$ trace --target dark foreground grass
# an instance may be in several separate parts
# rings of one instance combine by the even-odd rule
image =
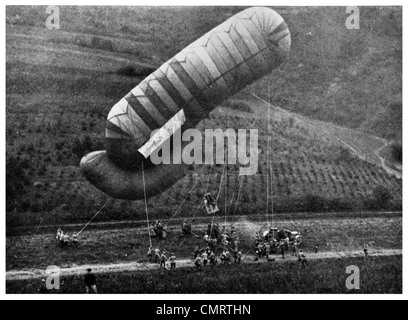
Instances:
[[[147,272],[129,272],[98,275],[98,290],[103,294],[135,293],[156,294],[211,294],[224,294],[228,293],[247,294],[342,294],[350,293],[355,294],[402,294],[402,257],[396,256],[394,257],[378,257],[368,258],[366,262],[363,258],[354,258],[332,259],[310,261],[308,270],[301,270],[297,262],[261,264],[253,264],[237,266],[218,266],[213,269],[209,268],[201,272],[197,272],[190,268],[181,269],[171,272],[158,270]],[[40,280],[36,280],[8,281],[6,290],[8,294],[18,293],[24,294],[37,293]],[[83,276],[70,276],[63,279],[64,283],[60,291],[54,293],[69,294],[84,293]],[[359,266],[361,274],[361,290],[349,291],[346,287],[346,280],[349,276],[346,272],[346,268],[351,265]]]

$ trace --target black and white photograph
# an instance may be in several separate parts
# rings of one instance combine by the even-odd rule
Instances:
[[[268,1],[256,6],[248,2],[225,5],[192,3],[181,5],[137,3],[88,5],[5,5],[5,175],[4,264],[6,297],[52,299],[67,297],[98,299],[125,295],[150,297],[163,294],[175,297],[240,295],[241,299],[286,295],[328,297],[337,295],[386,297],[403,294],[403,127],[403,5],[367,6],[317,6],[311,1],[296,7]],[[157,315],[249,315],[256,310],[248,304],[224,305],[207,303],[195,308],[175,308],[161,304],[151,312]]]

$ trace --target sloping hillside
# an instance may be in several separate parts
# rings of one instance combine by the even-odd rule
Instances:
[[[268,131],[264,115],[269,107],[254,95],[300,115],[305,122],[273,107],[272,135],[273,201],[276,211],[399,209],[402,203],[401,181],[383,170],[380,163],[357,156],[334,137],[341,131],[350,136],[346,140],[358,149],[366,146],[368,141],[377,148],[377,140],[334,126],[330,122],[366,130],[374,124],[390,137],[399,134],[397,111],[395,96],[401,95],[399,77],[401,62],[397,55],[385,54],[387,50],[398,50],[398,31],[383,23],[370,11],[364,16],[371,22],[352,37],[357,44],[361,39],[378,49],[368,57],[364,48],[356,49],[352,55],[338,56],[342,46],[330,48],[337,43],[349,43],[350,39],[343,35],[354,31],[344,30],[343,8],[279,9],[289,23],[293,34],[294,45],[291,59],[283,68],[249,88],[213,113],[210,119],[200,124],[200,128],[248,128],[250,123],[260,130],[262,148],[259,175],[238,180],[237,167],[229,167],[228,196],[223,192],[225,185],[220,185],[223,167],[207,168],[197,167],[191,174],[167,192],[148,201],[152,215],[172,216],[183,201],[184,205],[178,214],[191,217],[203,213],[199,208],[203,194],[208,190],[215,194],[220,191],[220,207],[227,205],[230,214],[264,214],[267,208],[267,164],[266,151]],[[45,27],[45,7],[7,7],[6,64],[7,174],[7,226],[17,226],[88,221],[108,199],[81,177],[78,167],[80,158],[89,151],[104,149],[104,128],[106,116],[112,106],[156,66],[241,8],[117,8],[61,7],[61,30],[48,31]],[[113,200],[99,218],[105,220],[144,218],[144,204]],[[309,128],[313,121],[305,115],[328,121],[319,123],[319,131]],[[353,76],[346,65],[352,61],[358,62],[357,75]],[[341,86],[327,94],[334,78]],[[399,11],[385,9],[379,13],[395,12],[393,19],[399,20]],[[310,31],[314,42],[309,47],[304,44]],[[383,85],[371,71],[375,70],[383,78]],[[365,84],[359,90],[357,77]],[[231,105],[240,112],[231,112]],[[393,127],[386,126],[392,120]]]
[[[283,12],[292,33],[293,45],[290,61],[275,73],[254,85],[250,91],[266,96],[265,86],[271,86],[272,101],[283,108],[321,120],[372,133],[387,139],[402,139],[402,9],[397,7],[389,8],[361,8],[361,30],[348,30],[345,25],[347,15],[344,7],[332,8],[317,7],[297,10],[288,10]]]

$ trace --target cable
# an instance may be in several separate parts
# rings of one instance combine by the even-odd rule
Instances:
[[[144,176],[144,172],[143,161],[142,163],[142,168],[143,184],[143,188],[145,204],[146,212],[147,230],[149,234],[149,238],[150,248],[152,245],[152,238],[150,234],[149,216],[149,214],[147,210],[147,204],[146,189],[146,185]]]
[[[78,238],[79,236],[89,225],[99,214],[106,206],[112,199],[109,199],[96,214],[84,227],[79,233],[77,233]]]

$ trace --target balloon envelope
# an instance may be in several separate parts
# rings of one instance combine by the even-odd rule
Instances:
[[[153,166],[149,161],[150,149],[146,147],[151,141],[153,131],[167,127],[173,127],[176,120],[182,129],[194,127],[218,105],[257,80],[268,74],[282,64],[289,54],[291,42],[290,33],[286,24],[282,17],[272,9],[259,7],[247,9],[235,15],[187,47],[163,65],[143,81],[113,107],[108,116],[106,128],[107,151],[94,153],[83,158],[81,162],[82,172],[89,181],[101,190],[115,198],[135,200],[161,193],[184,176],[188,168],[183,165],[165,165]],[[183,116],[182,122],[178,119],[181,111]],[[143,172],[145,177],[143,184]]]

